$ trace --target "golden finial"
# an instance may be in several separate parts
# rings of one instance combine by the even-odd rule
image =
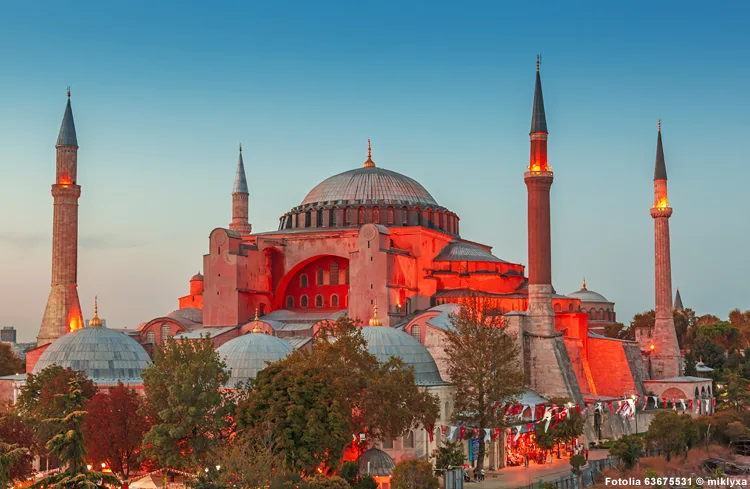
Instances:
[[[584,276],[582,284],[582,290],[586,290],[587,288],[586,284],[586,280]]]
[[[101,327],[102,325],[102,321],[98,316],[98,298],[99,297],[95,296],[94,310],[94,314],[90,321],[89,322],[89,327]]]
[[[256,308],[255,312],[254,323],[254,327],[252,331],[252,333],[261,333],[264,331],[260,328],[259,324],[258,309]]]
[[[658,119],[658,130],[660,133],[661,129],[661,119]]]
[[[536,69],[537,73],[540,69],[541,59],[541,54],[538,54],[536,60]]]
[[[369,325],[372,326],[382,326],[382,322],[378,316],[378,309],[377,302],[375,299],[374,304],[373,316],[369,321]]]
[[[69,100],[71,96],[70,86],[68,86],[67,89],[67,96]]]
[[[375,165],[371,158],[371,143],[369,138],[368,141],[368,157],[364,165],[365,168],[374,167]]]

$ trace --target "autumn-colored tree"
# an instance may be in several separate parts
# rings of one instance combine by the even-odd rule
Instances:
[[[730,408],[735,410],[745,412],[750,402],[750,392],[748,389],[748,380],[743,378],[739,371],[729,371],[727,374],[727,381],[725,390],[721,395],[722,400],[726,401],[719,406],[721,407],[726,406],[726,408]]]
[[[712,324],[704,325],[697,328],[695,335],[696,341],[704,337],[708,338],[724,347],[727,350],[740,346],[741,335],[739,330],[728,322],[720,322]]]
[[[210,456],[224,434],[224,429],[228,424],[228,414],[231,410],[231,398],[220,391],[229,377],[224,363],[215,350],[211,338],[203,337],[199,340],[181,341],[171,340],[154,353],[154,363],[144,370],[142,374],[145,391],[144,411],[153,425],[143,439],[146,454],[163,467],[171,467],[186,470],[197,470],[211,464]]]
[[[661,450],[667,461],[670,461],[672,456],[686,452],[691,447],[697,443],[699,436],[698,426],[693,420],[690,415],[684,414],[679,414],[675,411],[661,411],[656,413],[649,426],[649,430],[646,434],[646,440],[651,447]]]
[[[11,485],[14,479],[10,476],[10,469],[15,463],[29,451],[16,445],[0,441],[0,488],[6,488]]]
[[[15,354],[9,343],[4,342],[0,342],[0,376],[4,376],[22,373],[23,371],[22,363]]]
[[[148,420],[141,412],[142,400],[136,392],[120,383],[107,391],[97,393],[86,405],[87,414],[84,420],[83,429],[84,437],[89,459],[94,462],[106,462],[113,472],[119,475],[125,480],[129,479],[130,472],[138,469],[143,437],[150,427]]]
[[[477,471],[483,467],[485,449],[485,429],[504,426],[504,410],[497,407],[515,399],[524,390],[524,374],[518,361],[519,351],[515,338],[504,329],[503,316],[494,315],[484,297],[472,296],[461,303],[457,311],[449,316],[452,327],[445,335],[445,349],[448,359],[448,372],[456,390],[454,397],[454,421],[479,429],[477,460]]]
[[[7,474],[10,480],[22,480],[32,474],[32,468],[33,456],[36,446],[36,437],[33,429],[22,420],[15,411],[0,411],[0,440],[8,445],[7,449],[21,449],[12,456],[12,460],[8,459]],[[0,482],[0,487],[4,487],[1,481]]]
[[[742,348],[746,349],[750,347],[750,309],[743,312],[739,309],[735,309],[729,312],[729,320],[731,325],[739,330],[740,332],[742,343]]]
[[[351,489],[351,486],[342,478],[337,476],[329,477],[319,474],[310,478],[306,481],[311,489]]]
[[[295,471],[309,474],[320,466],[331,468],[339,465],[345,447],[351,440],[352,433],[367,433],[375,438],[392,439],[401,436],[414,425],[428,426],[436,420],[439,410],[437,399],[416,386],[413,370],[406,367],[399,358],[391,358],[386,364],[380,364],[375,356],[369,353],[362,333],[348,317],[343,317],[319,330],[319,337],[311,352],[297,350],[286,358],[267,367],[259,373],[246,400],[240,403],[237,418],[240,429],[269,425],[275,441],[275,462]]]
[[[409,459],[400,462],[395,466],[391,483],[392,489],[439,489],[439,482],[434,474],[432,466],[429,462],[413,459]]]
[[[721,322],[720,318],[714,315],[710,314],[706,314],[697,318],[695,326],[700,327],[705,325],[714,324]]]
[[[613,338],[627,340],[635,340],[634,329],[626,327],[623,323],[616,322],[605,325],[604,330],[604,335],[608,337]]]
[[[691,333],[695,329],[697,320],[695,312],[689,308],[673,311],[673,318],[679,346],[680,348],[684,348],[689,344],[691,337]]]

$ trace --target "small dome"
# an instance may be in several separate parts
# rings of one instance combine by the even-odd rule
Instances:
[[[250,333],[233,339],[220,346],[217,351],[226,364],[231,376],[226,387],[234,387],[240,382],[245,382],[256,377],[257,373],[267,367],[267,362],[273,363],[284,358],[294,350],[291,344],[279,338],[261,333]]]
[[[369,166],[344,172],[328,178],[320,183],[310,191],[300,205],[317,204],[326,202],[345,201],[363,202],[368,201],[379,201],[383,203],[422,205],[437,207],[437,203],[427,190],[416,180],[396,172],[373,166]]]
[[[395,467],[395,464],[392,458],[385,452],[379,449],[373,447],[360,455],[357,460],[360,475],[368,474],[371,476],[387,476],[391,475]]]
[[[98,384],[116,383],[118,381],[125,383],[142,383],[141,372],[151,364],[151,360],[142,346],[124,333],[99,326],[79,329],[57,339],[44,351],[33,369],[33,373],[37,374],[47,367],[53,365],[84,372],[86,376]]]
[[[202,324],[202,309],[194,308],[184,308],[173,311],[167,315],[170,317],[176,317],[186,319],[193,322]]]
[[[571,298],[578,299],[582,302],[599,302],[608,303],[609,301],[602,295],[596,292],[587,289],[586,280],[584,279],[582,284],[582,288],[578,291],[572,293],[567,296]]]
[[[426,386],[444,384],[435,361],[427,349],[418,341],[410,335],[402,331],[386,326],[368,326],[361,329],[369,352],[377,357],[380,362],[386,362],[392,357],[399,357],[406,365],[414,368],[415,380],[418,385]]]
[[[204,276],[199,272],[198,273],[191,277],[190,281],[202,281],[204,280]]]

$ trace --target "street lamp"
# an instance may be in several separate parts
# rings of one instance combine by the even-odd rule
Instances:
[[[86,466],[88,471],[91,471],[92,470],[92,466],[93,465],[89,464]]]
[[[101,467],[103,470],[106,466],[106,463],[102,462],[104,463],[101,463]]]
[[[219,471],[221,467],[220,465],[216,465],[216,470]]]

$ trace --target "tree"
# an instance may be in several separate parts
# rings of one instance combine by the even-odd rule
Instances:
[[[83,409],[87,400],[82,391],[77,378],[70,378],[68,393],[58,395],[65,400],[66,409],[59,418],[48,418],[42,422],[51,425],[54,430],[52,438],[47,442],[46,447],[50,454],[58,459],[63,465],[63,469],[56,473],[47,476],[36,482],[32,487],[36,488],[61,489],[95,489],[102,481],[111,484],[119,484],[119,479],[111,475],[88,470],[85,461],[86,453],[82,430],[83,419],[86,413]]]
[[[739,309],[735,309],[729,312],[729,320],[731,325],[739,330],[741,336],[742,346],[747,351],[748,347],[750,347],[750,309],[743,312]]]
[[[307,482],[311,489],[351,489],[351,486],[345,480],[338,476],[328,477],[322,474],[318,474],[307,480]]]
[[[266,487],[271,483],[274,477],[274,447],[275,443],[271,431],[265,427],[260,427],[256,429],[239,434],[219,449],[215,463],[221,467],[219,474],[218,481],[222,487],[236,487],[245,488]]]
[[[462,445],[456,442],[446,440],[443,445],[435,449],[432,457],[436,459],[435,468],[439,470],[445,470],[454,467],[459,467],[463,465],[465,458]]]
[[[698,441],[699,433],[696,425],[690,416],[685,414],[681,415],[674,411],[661,411],[656,413],[652,421],[646,434],[646,440],[651,447],[661,450],[667,461],[671,461],[671,456],[685,452]]]
[[[646,311],[642,313],[635,314],[632,320],[631,320],[629,329],[633,331],[635,336],[635,331],[642,329],[648,330],[654,327],[655,323],[655,312],[652,308],[652,310]]]
[[[578,481],[578,488],[584,488],[583,480],[583,476],[582,467],[586,465],[586,460],[583,455],[577,454],[579,455],[573,455],[570,460],[571,472],[577,477]]]
[[[697,362],[695,356],[692,352],[686,353],[684,358],[685,362],[685,373],[684,371],[685,376],[697,376]]]
[[[7,476],[11,481],[24,479],[33,473],[32,467],[33,457],[33,452],[36,447],[36,440],[34,431],[31,427],[24,423],[20,417],[13,411],[0,412],[0,440],[7,445],[0,449],[1,453],[9,453],[14,450],[21,450],[14,452],[16,454],[9,456],[4,460],[9,463],[5,467],[0,462],[0,470],[7,470],[6,475],[0,474],[0,487],[5,487],[2,482],[2,477]]]
[[[17,445],[11,444],[0,441],[0,488],[6,488],[11,485],[14,479],[11,475],[11,468],[29,451],[26,449]]]
[[[727,406],[738,411],[746,411],[750,398],[750,391],[748,391],[748,380],[743,378],[739,372],[740,371],[729,371],[727,375],[727,382],[725,392],[720,396],[727,401]]]
[[[4,376],[16,374],[23,372],[23,367],[21,362],[15,354],[9,343],[0,342],[0,376]]]
[[[585,421],[584,417],[575,409],[570,407],[566,417],[558,422],[554,427],[548,430],[556,443],[568,443],[573,444],[574,440],[582,434]],[[549,398],[550,405],[563,406],[570,404],[570,399],[566,398]]]
[[[138,469],[143,437],[150,427],[147,419],[141,412],[142,401],[138,394],[121,383],[106,392],[98,392],[86,405],[87,414],[84,420],[83,431],[88,454],[93,462],[105,461],[114,473],[121,475],[125,480],[129,479],[130,471]]]
[[[453,328],[445,333],[445,349],[448,359],[448,369],[451,380],[456,388],[455,395],[454,420],[479,429],[477,460],[476,470],[482,470],[485,452],[484,429],[505,426],[504,410],[496,407],[514,399],[523,392],[524,382],[523,372],[518,362],[519,349],[514,338],[504,329],[503,316],[492,315],[492,305],[487,299],[474,295],[462,302],[457,312],[449,316]]]
[[[144,438],[144,446],[147,454],[164,467],[198,470],[208,463],[208,456],[217,445],[228,422],[226,417],[231,407],[230,399],[220,391],[230,376],[225,370],[226,366],[214,349],[210,338],[202,336],[200,340],[178,341],[167,341],[162,349],[157,350],[154,355],[154,363],[142,372],[145,394],[144,411],[153,424]]]
[[[237,419],[240,430],[262,425],[269,426],[274,436],[276,460],[290,469],[309,474],[320,468],[330,469],[339,465],[345,447],[351,439],[352,433],[366,433],[375,438],[392,439],[401,436],[414,425],[430,426],[438,416],[439,408],[435,397],[417,387],[413,371],[399,359],[393,358],[381,365],[375,356],[368,352],[362,333],[348,317],[343,317],[319,330],[319,337],[311,352],[297,350],[290,355],[259,372],[245,401],[239,404]]]
[[[635,341],[634,329],[626,327],[623,323],[617,322],[605,325],[604,331],[604,335],[611,338]]]
[[[728,322],[719,322],[714,324],[702,325],[696,329],[696,341],[704,337],[708,338],[724,347],[726,349],[731,349],[740,346],[740,334],[739,330]]]
[[[393,471],[391,485],[391,489],[438,489],[439,485],[438,479],[434,476],[433,469],[430,463],[426,461],[421,461],[414,459],[410,459],[399,462],[395,467]]]
[[[702,360],[706,365],[720,371],[723,368],[725,360],[725,350],[723,346],[713,341],[711,337],[704,335],[702,336],[697,336],[691,351],[694,355],[696,357]]]
[[[673,311],[673,317],[679,348],[685,348],[689,343],[691,333],[694,329],[697,321],[695,313],[692,309],[688,308],[683,310],[677,310]]]
[[[615,441],[609,451],[610,454],[620,458],[628,470],[634,467],[645,453],[645,444],[643,438],[637,435],[627,435]]]

